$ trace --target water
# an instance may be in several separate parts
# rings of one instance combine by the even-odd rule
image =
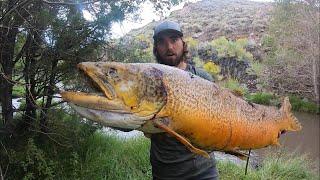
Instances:
[[[109,135],[114,135],[120,138],[124,139],[128,139],[137,137],[141,137],[143,136],[143,132],[135,130],[129,132],[125,132],[118,130],[113,129],[108,127],[104,127],[103,130],[103,132]]]
[[[320,164],[319,158],[320,154],[319,149],[320,123],[319,125],[320,120],[320,116],[315,114],[311,114],[298,112],[294,113],[304,128],[299,132],[289,132],[285,134],[280,137],[280,147],[270,147],[254,151],[263,157],[270,152],[276,152],[282,151],[291,152],[299,154],[306,154],[310,160],[314,163],[314,168],[319,174],[319,162]]]

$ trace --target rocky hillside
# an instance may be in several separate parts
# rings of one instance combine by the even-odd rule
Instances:
[[[250,92],[256,91],[257,77],[256,72],[252,70],[252,66],[249,57],[245,58],[239,58],[238,55],[247,51],[251,53],[253,57],[251,59],[262,61],[264,52],[260,45],[260,40],[267,31],[269,19],[271,18],[271,11],[273,7],[272,3],[265,3],[246,0],[203,0],[198,2],[186,4],[181,10],[174,11],[166,20],[180,22],[186,41],[190,36],[195,45],[192,49],[192,43],[188,42],[190,59],[197,65],[196,59],[200,59],[200,63],[211,61],[218,65],[221,70],[219,74],[225,78],[231,77],[246,85]],[[144,59],[152,59],[153,56],[150,50],[152,43],[153,28],[160,22],[152,22],[147,25],[139,29],[133,30],[126,36],[121,39],[125,42],[125,46],[131,46],[131,40],[136,41],[140,41],[143,34],[142,42],[137,46],[133,46],[133,49],[142,49],[138,55],[138,62]],[[221,56],[218,49],[212,46],[212,40],[220,39],[219,44],[225,44],[221,46],[228,52],[234,52],[233,54]],[[249,39],[244,51],[234,43],[239,39]],[[221,36],[225,36],[227,39],[221,39]]]
[[[218,0],[203,0],[198,2],[186,4],[181,10],[173,11],[167,20],[173,20],[179,22],[182,26],[182,28],[186,37],[192,37],[201,41],[209,41],[220,36],[225,36],[229,39],[236,39],[246,37],[248,38],[251,33],[251,38],[259,40],[266,30],[272,7],[272,3],[268,3],[240,0],[226,0],[222,1]],[[152,28],[160,22],[153,22],[139,29],[133,30],[127,36],[135,36],[140,34],[144,34],[151,38],[153,32]]]

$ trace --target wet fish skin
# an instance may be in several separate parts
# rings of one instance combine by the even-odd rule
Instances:
[[[93,80],[105,95],[98,97],[102,99],[99,103],[88,99],[97,98],[96,95],[83,94],[74,92],[62,92],[61,95],[67,101],[74,104],[74,106],[81,106],[81,115],[95,121],[98,120],[107,126],[122,128],[137,129],[144,132],[151,133],[158,133],[164,131],[171,130],[182,137],[176,139],[183,141],[186,140],[196,147],[205,150],[211,150],[230,151],[262,148],[271,145],[278,145],[280,132],[291,131],[298,131],[302,129],[301,125],[290,111],[291,107],[288,97],[284,99],[281,109],[247,102],[240,97],[234,95],[228,90],[220,87],[214,83],[182,70],[164,65],[148,63],[131,63],[100,62],[96,63],[92,62],[80,63],[79,68]],[[112,112],[113,117],[119,117],[119,121],[129,121],[127,122],[115,124],[108,121],[107,112]],[[135,126],[130,125],[129,119],[135,118]],[[92,117],[92,111],[95,111],[95,118]],[[102,106],[101,102],[108,104]]]

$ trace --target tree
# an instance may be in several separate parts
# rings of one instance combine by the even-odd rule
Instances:
[[[276,48],[270,53],[270,65],[268,77],[270,85],[280,93],[289,93],[298,95],[309,98],[319,103],[319,87],[320,77],[319,68],[320,54],[319,50],[320,44],[319,32],[320,28],[319,18],[319,3],[314,0],[307,0],[303,1],[297,0],[278,0],[276,4],[273,14],[272,20],[270,24],[270,34],[274,41],[274,45]]]
[[[126,0],[111,1],[101,0],[83,1],[37,0],[6,0],[0,2],[0,93],[0,101],[2,109],[2,124],[7,126],[13,123],[13,111],[21,111],[26,128],[38,119],[43,130],[45,130],[46,124],[46,112],[56,103],[53,103],[54,94],[58,93],[57,84],[74,78],[74,71],[76,64],[82,61],[93,61],[100,60],[103,52],[99,52],[99,48],[106,44],[110,38],[110,31],[112,23],[122,21],[130,14],[134,14],[141,3],[147,0],[126,1]],[[14,87],[22,85],[25,87],[25,99],[26,105],[24,109],[17,110],[12,107],[12,91]],[[167,7],[180,1],[168,1],[152,0],[151,2],[158,8]],[[84,19],[83,13],[84,9],[90,12],[94,18],[91,22]]]

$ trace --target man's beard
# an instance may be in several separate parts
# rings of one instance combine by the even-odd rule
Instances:
[[[184,61],[183,54],[179,56],[173,60],[163,59],[160,57],[161,56],[157,54],[156,57],[158,63],[170,66],[177,66],[181,63],[180,62]]]

